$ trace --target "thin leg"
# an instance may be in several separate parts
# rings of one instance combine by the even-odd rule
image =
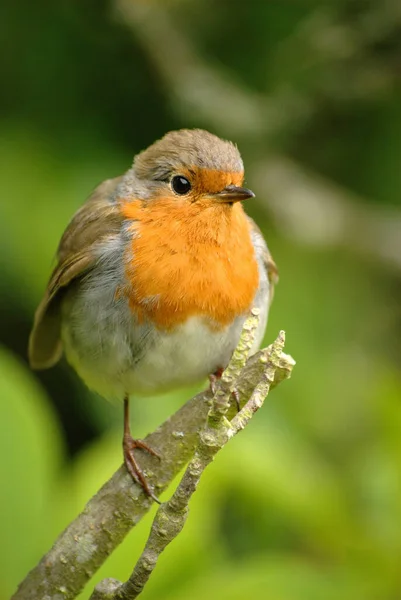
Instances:
[[[150,488],[145,476],[137,462],[133,451],[137,448],[142,449],[159,458],[159,455],[143,441],[133,439],[130,431],[129,410],[129,399],[127,395],[124,399],[124,423],[123,450],[124,462],[127,469],[133,480],[141,486],[147,495],[151,497],[156,502],[160,504],[160,502]]]

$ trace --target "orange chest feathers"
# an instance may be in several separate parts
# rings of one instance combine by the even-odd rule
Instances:
[[[193,203],[183,203],[177,206],[177,201],[160,199],[156,206],[146,207],[139,201],[131,201],[124,204],[122,208],[125,217],[133,221],[132,228],[133,233],[131,245],[126,254],[126,274],[129,284],[127,291],[131,308],[140,321],[149,319],[162,329],[171,329],[193,316],[203,316],[212,329],[230,324],[237,316],[250,310],[258,285],[258,268],[252,243],[249,223],[240,204],[203,208]]]

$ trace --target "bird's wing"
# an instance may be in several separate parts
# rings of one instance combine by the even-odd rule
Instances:
[[[259,254],[261,256],[264,267],[266,271],[269,283],[269,305],[270,307],[274,294],[274,287],[278,282],[279,279],[277,266],[267,246],[262,233],[260,229],[252,219],[248,217],[250,223],[256,250]]]
[[[57,264],[53,271],[43,298],[36,311],[32,330],[29,341],[28,353],[30,364],[33,368],[42,369],[50,367],[58,361],[62,353],[62,348],[60,336],[61,328],[61,313],[60,309],[63,293],[71,283],[92,269],[97,259],[96,248],[110,236],[117,233],[120,229],[123,218],[117,205],[109,201],[121,178],[115,178],[104,182],[97,187],[87,201],[77,212],[69,224],[61,239],[57,253]]]

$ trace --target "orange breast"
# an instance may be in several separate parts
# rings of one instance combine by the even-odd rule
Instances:
[[[250,309],[258,284],[258,269],[250,234],[250,226],[240,204],[229,205],[210,203],[206,206],[200,202],[188,202],[173,198],[160,198],[147,205],[138,200],[126,202],[121,206],[125,217],[134,221],[132,244],[127,253],[126,262],[126,275],[130,284],[126,290],[131,308],[136,314],[139,320],[150,319],[160,328],[168,330],[184,322],[191,316],[203,316],[212,328],[220,328],[232,322],[234,318]]]

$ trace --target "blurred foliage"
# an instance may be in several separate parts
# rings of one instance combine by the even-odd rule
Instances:
[[[346,203],[348,193],[357,193],[361,221],[373,205],[380,216],[391,206],[399,218],[401,190],[399,159],[401,148],[401,13],[399,0],[265,1],[170,0],[162,8],[193,54],[180,54],[194,65],[185,73],[181,64],[166,64],[171,48],[160,36],[159,63],[146,36],[152,29],[129,18],[122,2],[6,2],[0,6],[0,176],[3,190],[0,205],[0,377],[1,521],[0,600],[7,600],[17,584],[89,498],[120,463],[121,410],[88,393],[64,363],[45,373],[31,373],[26,364],[26,345],[33,313],[48,278],[57,242],[71,215],[98,182],[126,170],[134,154],[168,130],[179,127],[204,126],[239,143],[248,171],[248,186],[253,165],[275,154],[284,154],[316,176],[340,186]],[[214,598],[235,600],[246,597],[280,600],[387,600],[401,597],[399,558],[401,550],[401,348],[400,269],[379,256],[375,227],[362,242],[373,245],[369,258],[346,244],[309,245],[287,231],[269,204],[269,189],[258,189],[258,200],[246,206],[264,231],[281,273],[265,341],[271,340],[282,327],[287,333],[287,349],[298,360],[293,379],[278,389],[244,435],[236,438],[209,468],[194,499],[186,529],[163,556],[143,596],[148,599]],[[185,79],[201,65],[234,86],[242,103],[231,135],[226,111],[210,103],[201,110]],[[135,433],[145,435],[192,394],[192,389],[134,404]],[[96,576],[126,578],[147,536],[151,514],[132,533]],[[154,23],[163,6],[153,1]]]

